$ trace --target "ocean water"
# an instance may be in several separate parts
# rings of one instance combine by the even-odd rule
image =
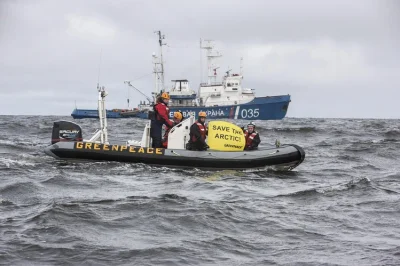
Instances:
[[[203,171],[196,169],[175,169],[151,167],[146,165],[109,162],[77,163],[58,161],[44,154],[43,150],[50,142],[53,120],[72,120],[68,117],[20,116],[0,116],[0,264],[5,265],[400,265],[400,120],[346,119],[304,119],[286,118],[281,121],[256,121],[263,143],[274,143],[277,138],[283,143],[292,143],[303,147],[306,153],[305,161],[292,172],[260,171]],[[140,139],[145,121],[138,119],[108,120],[110,138],[117,140]],[[97,120],[80,120],[85,139],[92,135],[97,126]],[[244,126],[247,121],[237,121]]]

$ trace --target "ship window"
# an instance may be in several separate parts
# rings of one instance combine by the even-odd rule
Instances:
[[[231,87],[231,83],[227,83],[227,86],[230,87]]]
[[[179,104],[182,104],[182,100],[179,100]]]
[[[237,90],[237,88],[232,88],[232,90]]]

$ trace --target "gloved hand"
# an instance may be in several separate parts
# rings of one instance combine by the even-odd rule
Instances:
[[[209,149],[210,147],[207,145],[204,146],[205,149]]]

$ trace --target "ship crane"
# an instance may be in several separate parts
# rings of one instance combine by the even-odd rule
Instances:
[[[231,69],[229,70],[228,70],[225,72],[227,77],[229,77],[229,73],[233,70]]]
[[[153,100],[140,90],[132,85],[130,82],[131,81],[124,81],[124,83],[133,88],[141,94],[148,100],[150,104],[155,102],[153,101],[155,100]]]

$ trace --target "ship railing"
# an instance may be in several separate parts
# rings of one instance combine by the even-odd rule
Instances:
[[[169,92],[170,96],[177,95],[190,95],[195,94],[197,93],[193,90],[180,90],[182,91],[176,90],[170,90]]]
[[[194,107],[198,105],[195,103],[185,103],[187,104],[183,103],[171,103],[167,106],[172,107]]]
[[[200,83],[201,88],[202,87],[213,86],[221,86],[224,84],[220,82],[211,82],[210,84],[208,83]]]

